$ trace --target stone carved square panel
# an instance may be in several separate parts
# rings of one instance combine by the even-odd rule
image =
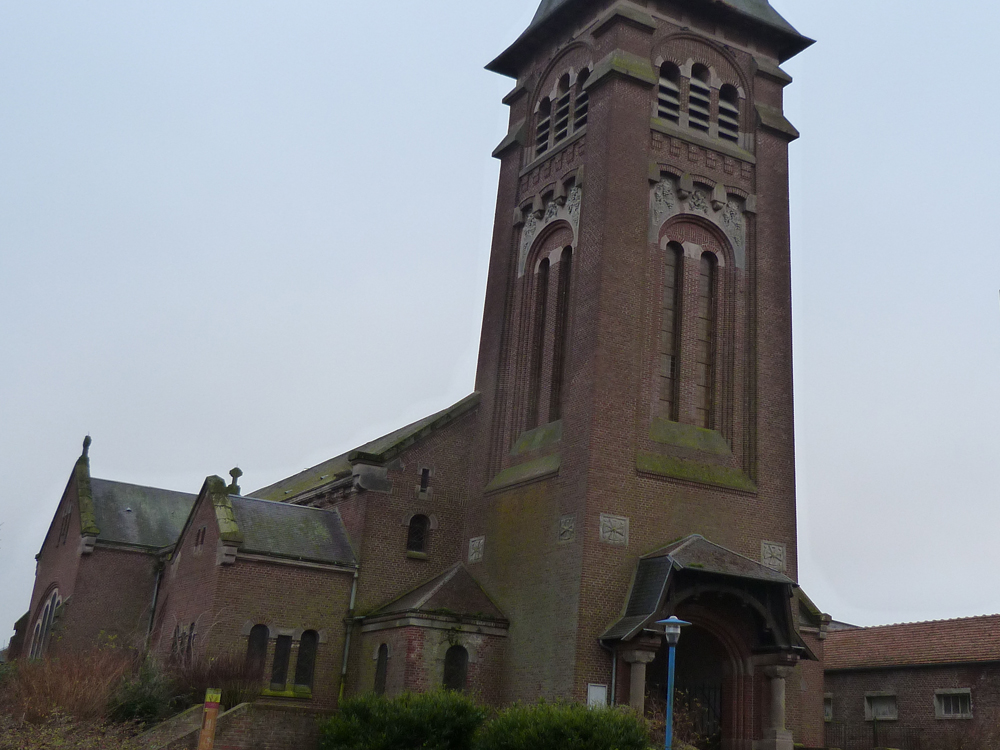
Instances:
[[[785,545],[780,543],[767,541],[761,541],[761,563],[765,566],[779,572],[785,572],[787,569],[787,554]]]
[[[485,536],[481,536],[470,539],[469,543],[468,562],[471,563],[476,563],[482,561],[484,553],[485,543]]]
[[[627,546],[629,534],[629,518],[607,514],[601,514],[599,530],[601,542],[617,546]]]
[[[575,526],[576,516],[572,514],[561,516],[559,523],[558,539],[559,543],[567,543],[572,542],[575,538]]]

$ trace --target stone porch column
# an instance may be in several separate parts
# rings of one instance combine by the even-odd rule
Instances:
[[[644,638],[628,644],[620,653],[621,657],[630,665],[630,683],[629,698],[630,706],[638,712],[644,715],[645,703],[646,665],[655,660],[656,652],[660,645],[659,639]]]
[[[785,728],[785,696],[786,678],[792,674],[793,668],[789,666],[772,665],[763,667],[763,673],[769,679],[771,700],[770,704],[769,727],[765,729],[763,740],[755,744],[755,750],[793,750],[793,742],[792,733]]]

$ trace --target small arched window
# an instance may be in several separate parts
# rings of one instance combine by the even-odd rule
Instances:
[[[416,514],[410,520],[408,528],[407,543],[407,551],[412,552],[424,553],[426,551],[428,531],[430,526],[430,520],[426,515],[420,514]]]
[[[658,88],[657,117],[679,124],[680,112],[680,71],[674,63],[666,62],[660,67]]]
[[[564,140],[569,135],[570,119],[570,96],[569,75],[567,74],[560,79],[558,86],[554,117],[553,118],[554,143],[557,144]]]
[[[535,277],[535,293],[534,316],[532,329],[529,392],[527,424],[529,430],[539,426],[539,405],[541,394],[541,385],[545,344],[545,330],[547,314],[547,304],[550,261],[546,257],[539,265]]]
[[[548,151],[551,126],[552,102],[547,96],[539,105],[536,122],[535,141],[535,149],[536,155],[540,155]]]
[[[727,84],[720,89],[719,110],[719,137],[738,144],[739,138],[739,124],[740,112],[738,91],[734,86]]]
[[[443,687],[448,690],[463,692],[466,688],[468,664],[468,651],[460,645],[453,645],[447,651],[445,657],[444,668]]]
[[[291,636],[285,635],[280,635],[276,640],[275,652],[272,667],[271,683],[270,689],[274,691],[284,691],[286,687],[292,642]]]
[[[260,679],[264,673],[269,635],[269,630],[267,626],[262,624],[257,624],[251,629],[248,640],[246,659],[247,668],[256,678]]]
[[[319,639],[317,631],[307,630],[301,636],[295,672],[295,686],[312,688]]]
[[[386,688],[387,662],[388,656],[388,645],[384,643],[379,646],[377,655],[374,691],[377,695],[384,695]]]
[[[710,82],[710,76],[708,68],[700,64],[693,67],[690,81],[688,110],[690,127],[708,133],[710,126],[711,95]]]
[[[574,132],[578,131],[584,127],[587,123],[589,108],[589,96],[585,86],[590,74],[589,69],[585,69],[579,74],[576,85],[576,91],[574,109],[574,123],[573,128]]]
[[[697,334],[696,426],[711,429],[713,420],[714,358],[715,350],[716,306],[716,255],[705,251],[700,258]]]
[[[569,299],[572,264],[572,247],[565,247],[562,252],[559,265],[558,286],[556,294],[556,325],[552,365],[553,369],[549,410],[549,422],[561,419],[561,410],[565,372],[565,363],[567,351],[566,341],[569,318]]]

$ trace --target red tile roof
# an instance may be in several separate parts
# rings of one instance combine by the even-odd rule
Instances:
[[[825,642],[824,669],[829,670],[863,669],[869,668],[1000,661],[1000,614],[959,619],[932,621],[830,631]]]

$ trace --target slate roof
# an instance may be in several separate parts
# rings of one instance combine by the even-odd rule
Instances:
[[[782,40],[781,62],[793,56],[813,43],[814,41],[802,35],[769,4],[768,0],[687,0],[687,4],[717,13],[743,19],[759,26]],[[584,0],[542,0],[530,24],[512,45],[486,67],[490,70],[513,77],[517,75],[517,63],[525,54],[529,54],[540,41],[548,27],[560,21],[567,22],[574,12],[582,9],[589,3]]]
[[[479,400],[479,393],[473,393],[451,406],[390,433],[273,484],[250,493],[254,497],[272,500],[285,500],[307,491],[323,486],[351,474],[351,460],[359,453],[382,459],[409,446],[426,435],[452,421],[476,406]]]
[[[240,552],[253,553],[311,562],[356,566],[357,562],[339,511],[314,508],[239,496],[229,496],[234,516],[244,541],[239,547]]]
[[[99,531],[98,540],[151,548],[161,548],[173,544],[177,539],[196,500],[196,495],[96,478],[91,478],[90,483],[95,521]]]
[[[700,535],[691,535],[644,556],[639,561],[624,615],[599,638],[603,640],[627,640],[642,630],[661,608],[672,571],[687,570],[760,581],[777,584],[796,585],[790,578],[759,563],[709,541]]]
[[[472,617],[479,619],[507,620],[502,613],[463,565],[459,563],[431,580],[372,613],[369,617],[412,612],[441,613]]]
[[[824,669],[828,671],[1000,661],[1000,614],[959,619],[943,620],[870,627],[829,630],[825,644]]]

